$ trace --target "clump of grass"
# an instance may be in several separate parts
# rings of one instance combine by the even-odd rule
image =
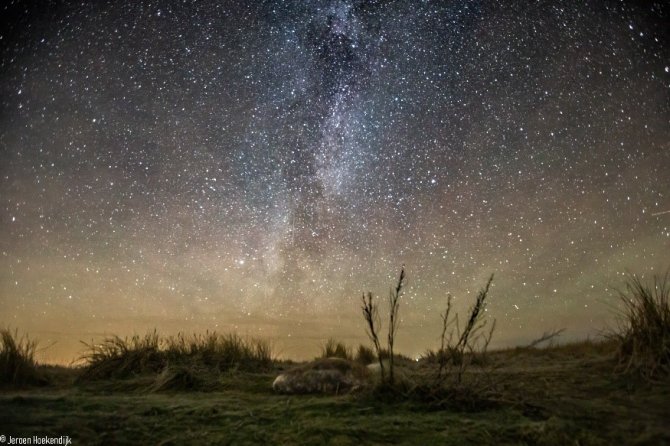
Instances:
[[[662,278],[655,275],[651,284],[645,283],[637,275],[632,275],[627,278],[625,290],[618,292],[622,303],[621,319],[618,329],[610,335],[618,342],[618,350],[619,370],[626,373],[630,372],[638,374],[647,379],[653,380],[662,377],[670,377],[670,284],[668,272]]]
[[[370,348],[364,345],[360,344],[356,353],[354,360],[359,363],[363,365],[368,365],[374,362],[376,358],[374,351]]]
[[[88,349],[81,358],[87,363],[82,374],[82,378],[95,379],[126,378],[130,376],[148,373],[157,373],[165,366],[166,358],[160,347],[161,340],[156,331],[141,337],[137,335],[130,338],[122,338],[118,336],[108,337],[98,344],[84,344]]]
[[[222,371],[236,369],[247,371],[266,370],[272,366],[273,360],[272,348],[268,342],[257,339],[245,339],[234,333],[222,335],[215,332],[208,332],[204,334],[195,334],[191,336],[187,336],[180,333],[175,337],[165,338],[165,351],[168,358],[172,363],[188,362],[201,364],[207,367]]]
[[[82,357],[86,364],[81,377],[87,379],[127,378],[133,376],[164,371],[169,364],[173,367],[186,366],[218,371],[236,370],[251,371],[268,370],[273,364],[272,348],[269,343],[256,339],[246,339],[234,334],[223,335],[212,332],[188,336],[181,333],[173,337],[160,337],[155,330],[143,337],[136,335],[130,338],[110,337],[97,344],[86,344],[87,350]]]
[[[321,349],[321,358],[339,358],[348,360],[352,360],[353,356],[351,350],[347,346],[340,342],[336,341],[332,338],[329,338],[326,342]]]
[[[18,331],[12,332],[8,329],[2,329],[0,332],[0,386],[15,387],[44,383],[44,379],[41,375],[34,357],[37,347],[37,343],[29,339],[27,335],[19,337]]]

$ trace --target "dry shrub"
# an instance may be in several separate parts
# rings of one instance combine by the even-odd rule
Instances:
[[[429,352],[426,358],[439,364],[435,383],[438,387],[451,378],[457,385],[461,383],[463,375],[470,365],[482,365],[486,363],[486,353],[495,328],[495,319],[487,332],[485,329],[488,321],[484,319],[484,312],[487,304],[486,300],[493,280],[492,274],[483,289],[479,292],[473,305],[470,310],[470,314],[464,327],[459,330],[458,315],[451,318],[452,298],[448,296],[446,311],[441,315],[442,319],[441,344],[440,349],[436,352]]]
[[[495,328],[495,320],[487,329],[487,321],[484,317],[488,294],[493,280],[493,274],[477,295],[475,302],[469,311],[468,318],[464,326],[460,328],[457,315],[451,315],[452,305],[452,297],[448,296],[446,309],[442,316],[441,345],[437,351],[428,351],[423,357],[423,361],[438,369],[432,378],[425,377],[406,393],[407,398],[423,402],[433,407],[473,411],[487,409],[497,405],[494,389],[497,383],[493,381],[488,373],[465,374],[470,366],[487,366],[487,350]]]

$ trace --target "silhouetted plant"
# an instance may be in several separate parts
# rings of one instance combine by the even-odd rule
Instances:
[[[27,335],[19,338],[18,331],[12,332],[6,328],[0,331],[0,385],[13,387],[17,387],[26,385],[43,383],[43,379],[38,372],[37,364],[34,358],[37,346],[36,342],[30,340]]]
[[[396,287],[390,291],[389,298],[389,326],[388,333],[389,367],[389,383],[392,387],[395,381],[394,370],[394,345],[395,337],[399,323],[398,315],[399,305],[399,299],[402,289],[405,276],[404,266],[401,270]]]
[[[346,347],[343,343],[335,341],[333,338],[329,338],[321,349],[321,357],[324,358],[335,357],[348,360],[352,360],[352,355],[350,349]]]
[[[450,374],[452,365],[458,367],[454,376],[457,384],[461,382],[463,374],[475,355],[483,356],[487,350],[495,328],[495,319],[488,332],[482,332],[488,322],[483,317],[487,298],[494,275],[491,275],[485,286],[478,294],[474,304],[471,308],[467,322],[462,331],[459,330],[458,315],[450,319],[450,315],[452,308],[452,296],[448,294],[446,311],[441,315],[442,323],[440,350],[436,353],[429,355],[429,359],[438,360],[438,369],[436,377],[436,384],[441,385]],[[458,337],[458,341],[452,345],[454,334]],[[455,325],[455,329],[449,329]]]
[[[159,373],[168,365],[190,365],[220,371],[235,369],[248,371],[265,370],[271,367],[273,361],[271,346],[266,341],[254,339],[246,339],[234,334],[223,335],[212,332],[187,336],[180,333],[175,337],[161,338],[155,330],[143,337],[136,335],[130,338],[110,337],[97,344],[86,344],[87,350],[81,358],[86,362],[82,377],[90,379],[121,378],[147,373]]]
[[[377,333],[381,324],[378,312],[378,303],[374,301],[372,293],[368,291],[367,295],[363,293],[362,301],[363,305],[362,306],[363,315],[366,322],[366,332],[373,343],[380,367],[381,381],[385,382],[385,371],[381,351],[381,347]]]
[[[82,377],[89,378],[124,378],[134,374],[153,372],[159,372],[166,364],[165,358],[160,349],[160,340],[158,335],[155,331],[142,337],[136,335],[131,338],[122,338],[115,336],[107,338],[98,344],[87,344],[82,342],[88,349],[81,358],[86,362]]]
[[[539,345],[545,343],[550,346],[554,345],[553,344],[553,340],[561,335],[565,330],[565,328],[554,330],[550,332],[544,332],[543,335],[529,343],[525,348],[535,348]]]
[[[437,375],[437,380],[441,380],[445,367],[449,359],[447,348],[451,343],[453,332],[449,332],[449,339],[446,338],[448,327],[455,321],[450,321],[449,319],[452,306],[452,296],[448,293],[447,300],[447,306],[445,312],[441,315],[442,321],[441,342],[439,351],[435,355],[439,365]]]
[[[655,275],[651,285],[643,283],[638,276],[632,275],[627,278],[625,291],[619,291],[619,296],[623,304],[618,329],[610,335],[618,342],[618,369],[623,372],[633,372],[651,380],[662,377],[667,377],[670,373],[670,284],[668,272],[661,278]]]
[[[389,293],[389,324],[387,336],[387,350],[382,349],[379,341],[378,332],[381,325],[378,313],[378,304],[374,302],[372,294],[369,292],[363,295],[363,307],[362,307],[364,318],[367,324],[367,333],[373,343],[380,366],[381,382],[385,384],[385,371],[383,359],[388,358],[389,371],[388,380],[388,385],[393,386],[395,381],[394,369],[395,361],[394,348],[395,338],[399,324],[398,312],[399,308],[399,301],[405,277],[404,265],[401,270],[397,284]]]
[[[372,349],[366,346],[361,344],[358,348],[357,353],[356,351],[355,361],[363,365],[368,365],[374,362],[376,358],[375,353]]]

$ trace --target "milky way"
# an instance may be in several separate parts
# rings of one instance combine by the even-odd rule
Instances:
[[[670,10],[664,3],[433,1],[293,1],[109,2],[53,2],[39,9],[14,0],[3,5],[0,138],[0,323],[29,332],[51,347],[43,355],[57,361],[76,357],[79,339],[89,340],[110,333],[228,330],[275,340],[281,354],[296,357],[314,355],[323,339],[333,336],[352,344],[365,339],[358,299],[367,289],[385,297],[403,264],[409,279],[401,306],[400,350],[413,355],[435,346],[447,293],[453,293],[458,311],[465,312],[476,290],[495,272],[488,315],[498,321],[494,345],[528,343],[548,329],[566,328],[566,337],[592,336],[612,322],[613,291],[626,271],[650,275],[670,267],[670,55],[667,28]]]

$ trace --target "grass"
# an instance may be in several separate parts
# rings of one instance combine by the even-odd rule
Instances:
[[[617,341],[619,346],[618,350],[619,370],[625,373],[633,373],[650,380],[666,378],[670,375],[670,284],[668,272],[662,277],[654,276],[652,283],[644,283],[640,277],[633,275],[628,277],[624,290],[619,292],[623,308],[618,329],[611,333],[611,337]]]
[[[354,354],[352,349],[343,343],[332,338],[329,338],[321,348],[321,352],[319,358],[327,358],[332,357],[344,359],[356,362],[363,365],[368,365],[378,361],[378,357],[373,349],[360,343],[355,354]],[[382,360],[389,360],[389,350],[387,349],[381,348],[379,354]],[[395,359],[406,360],[410,360],[408,357],[397,353],[393,355]]]
[[[273,366],[272,350],[270,344],[261,340],[243,338],[235,334],[220,334],[213,332],[188,336],[181,333],[174,337],[162,337],[155,331],[142,336],[136,335],[130,338],[121,338],[117,336],[108,337],[98,344],[85,344],[87,349],[82,358],[86,364],[79,379],[87,380],[96,379],[112,379],[127,378],[138,375],[162,373],[167,369],[173,372],[180,370],[178,379],[173,376],[169,381],[174,382],[188,380],[187,376],[205,370],[220,372],[231,370],[253,371],[268,370]],[[184,367],[192,368],[190,372],[185,372]]]
[[[76,444],[440,444],[600,445],[619,444],[657,445],[670,443],[670,428],[667,423],[667,405],[670,400],[670,380],[662,379],[668,376],[668,277],[656,279],[649,286],[633,275],[621,296],[623,303],[620,326],[606,340],[590,340],[564,345],[547,344],[562,331],[550,332],[525,347],[490,352],[486,350],[493,329],[486,330],[481,316],[490,281],[478,296],[462,329],[449,316],[449,305],[442,318],[442,348],[417,362],[395,354],[395,379],[392,386],[385,380],[350,395],[283,395],[272,392],[272,382],[284,365],[273,361],[271,347],[262,341],[213,333],[160,337],[156,332],[129,338],[109,337],[99,344],[87,345],[84,368],[54,369],[50,386],[0,390],[0,433],[17,437],[70,435]],[[3,332],[3,370],[42,370],[34,363],[35,343]],[[343,357],[366,365],[391,354],[378,347],[380,355],[361,345],[354,356],[346,345],[331,339],[323,345],[322,356]],[[630,373],[642,375],[647,380],[630,380]],[[6,374],[26,378],[31,372]]]
[[[19,337],[18,331],[12,332],[8,329],[2,329],[0,332],[0,386],[7,387],[19,387],[44,383],[45,379],[42,373],[41,373],[35,360],[35,354],[37,347],[37,343],[29,339],[27,335]]]
[[[348,360],[352,360],[353,356],[350,348],[340,342],[335,341],[333,338],[329,338],[326,342],[321,349],[321,358],[339,358]]]
[[[374,351],[370,348],[364,345],[360,344],[357,350],[354,360],[359,363],[363,365],[368,365],[372,363],[377,359]]]
[[[0,433],[19,437],[71,435],[74,444],[315,444],[354,445],[366,444],[523,445],[597,445],[624,444],[657,445],[670,443],[670,429],[667,425],[667,402],[670,398],[670,384],[662,383],[629,389],[626,376],[612,374],[612,348],[592,342],[558,347],[499,351],[490,352],[490,360],[496,364],[492,379],[502,384],[500,391],[487,405],[470,407],[462,403],[430,405],[415,399],[381,400],[360,395],[328,396],[275,394],[270,387],[277,372],[232,370],[218,374],[218,387],[210,388],[194,382],[176,366],[158,374],[132,376],[123,380],[101,380],[80,382],[57,388],[45,387],[0,392]],[[437,371],[434,364],[398,361],[397,382],[402,383],[401,374],[414,379],[419,375],[432,375]],[[183,382],[179,385],[169,385],[167,390],[154,392],[149,389],[163,373]],[[470,367],[462,378],[465,385],[483,372],[478,367]],[[451,393],[450,398],[468,400],[467,394]],[[75,375],[79,371],[71,368],[68,373]]]

